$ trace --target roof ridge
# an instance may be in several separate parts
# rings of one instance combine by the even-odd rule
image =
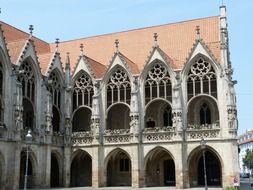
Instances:
[[[1,20],[0,19],[0,24],[3,24],[13,28],[24,34],[28,35],[28,39],[30,34],[16,27],[5,22]],[[34,39],[39,40],[43,42],[48,44],[49,45],[51,44],[35,36],[32,36],[32,38],[36,38]],[[22,38],[20,39],[25,39],[23,38]],[[16,41],[15,39],[14,41]],[[12,42],[11,40],[10,42]]]
[[[156,27],[160,27],[168,25],[174,25],[183,23],[188,22],[192,22],[192,21],[208,19],[218,17],[220,16],[218,15],[214,16],[212,16],[200,18],[191,19],[187,20],[180,20],[182,21],[168,23],[156,25],[143,27],[139,28],[135,28],[121,31],[102,34],[91,36],[83,37],[75,39],[65,40],[66,41],[61,41],[61,43],[65,43],[81,40],[91,38],[105,36],[110,35],[114,35],[116,34],[129,32],[134,31],[143,30]],[[54,43],[49,43],[49,45],[52,45],[56,43]]]

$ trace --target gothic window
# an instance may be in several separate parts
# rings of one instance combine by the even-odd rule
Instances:
[[[158,63],[156,63],[148,72],[146,79],[145,86],[145,100],[146,104],[150,101],[156,98],[163,98],[167,100],[172,101],[172,87],[169,74],[167,70],[162,64]]]
[[[52,71],[49,76],[48,82],[49,81],[48,89],[52,96],[53,116],[52,120],[53,130],[54,131],[56,132],[59,131],[60,127],[60,113],[61,95],[61,87],[59,78],[56,72],[54,71]]]
[[[163,121],[163,126],[172,126],[172,118],[171,107],[169,106],[167,106],[163,114],[163,119],[164,123]]]
[[[20,67],[21,74],[18,75],[18,81],[22,84],[23,102],[23,110],[24,108],[23,115],[23,124],[25,128],[29,128],[32,130],[33,130],[34,122],[34,110],[33,106],[35,101],[35,76],[31,65],[27,62],[23,62]]]
[[[199,94],[208,94],[216,98],[217,98],[217,87],[216,74],[213,68],[210,63],[200,56],[192,65],[188,74],[187,86],[188,100],[189,100],[193,97]]]
[[[200,108],[199,114],[200,118],[200,124],[211,124],[211,112],[207,104],[205,103],[203,103]]]
[[[2,62],[0,62],[0,122],[4,121],[3,120],[3,108],[2,103],[3,99],[2,101],[3,95],[3,71]]]
[[[117,102],[123,102],[129,104],[130,104],[131,94],[131,87],[128,75],[127,74],[122,68],[117,68],[114,73],[110,76],[107,86],[107,107]]]
[[[75,81],[74,85],[73,100],[73,111],[80,107],[81,106],[86,105],[84,106],[92,107],[92,98],[94,93],[93,88],[92,80],[91,79],[86,73],[82,73]]]
[[[33,103],[34,103],[35,89],[35,79],[32,67],[31,66],[28,62],[23,62],[21,66],[20,67],[20,71],[22,71],[22,75],[21,73],[18,77],[18,81],[22,84],[22,88],[23,96],[24,97],[28,99]]]

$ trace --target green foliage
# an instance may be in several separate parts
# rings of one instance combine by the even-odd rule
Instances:
[[[243,159],[243,163],[247,168],[252,169],[253,169],[253,150],[251,150],[247,149],[246,152],[246,154],[244,158]]]
[[[231,187],[227,187],[226,190],[239,190],[241,188],[237,187],[235,187],[229,186]]]

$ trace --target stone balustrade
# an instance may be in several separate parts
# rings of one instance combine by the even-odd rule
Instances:
[[[104,133],[104,143],[107,144],[114,144],[114,143],[116,144],[121,143],[119,144],[129,143],[130,141],[130,130],[128,129],[115,129],[111,130],[105,130]]]
[[[159,142],[170,141],[174,139],[172,138],[176,135],[175,128],[170,126],[168,127],[159,127],[149,128],[145,128],[143,132],[143,142],[147,143],[150,142]]]
[[[188,126],[186,130],[186,134],[187,140],[190,140],[201,139],[202,137],[206,139],[212,139],[219,138],[220,136],[220,128],[219,123],[215,122],[217,123],[209,124],[198,125],[196,124],[192,125],[188,125]]]
[[[73,132],[72,135],[72,143],[74,146],[83,145],[91,145],[93,140],[93,135],[92,131],[83,131],[79,132]]]

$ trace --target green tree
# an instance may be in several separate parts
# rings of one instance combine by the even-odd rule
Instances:
[[[251,150],[247,149],[246,152],[246,154],[244,158],[243,159],[243,163],[247,168],[252,169],[253,169],[253,150]]]

